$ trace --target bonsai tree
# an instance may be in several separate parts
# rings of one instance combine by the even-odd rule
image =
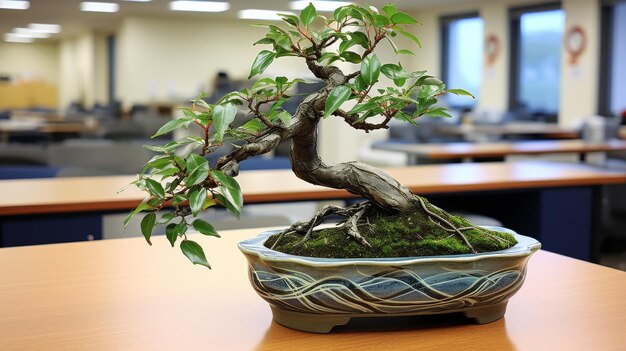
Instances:
[[[220,236],[211,224],[196,217],[203,209],[220,204],[235,216],[240,216],[243,203],[241,190],[236,180],[240,163],[251,157],[270,152],[282,142],[291,140],[290,159],[295,176],[312,184],[345,190],[366,200],[348,207],[325,206],[310,220],[294,224],[269,240],[266,245],[275,249],[303,255],[321,254],[309,251],[323,247],[334,248],[323,254],[341,257],[356,255],[368,256],[467,253],[507,248],[516,243],[510,235],[477,227],[434,206],[379,169],[360,162],[325,164],[318,154],[318,125],[328,118],[339,118],[356,130],[366,132],[386,128],[393,119],[416,126],[423,117],[450,117],[445,108],[437,106],[437,97],[447,93],[472,97],[470,93],[460,89],[446,89],[444,83],[423,71],[408,72],[400,63],[382,63],[374,52],[385,44],[398,55],[414,55],[410,50],[397,48],[394,37],[403,36],[420,45],[419,40],[404,27],[418,23],[411,15],[398,11],[394,5],[385,5],[380,12],[376,8],[351,5],[338,8],[330,18],[319,15],[311,3],[298,15],[281,14],[285,26],[263,25],[269,32],[254,45],[268,45],[267,49],[260,51],[252,64],[249,78],[259,75],[274,61],[287,56],[298,57],[325,86],[304,98],[293,115],[283,109],[282,105],[292,97],[291,87],[305,80],[280,77],[259,79],[250,88],[225,94],[215,105],[206,103],[201,96],[193,100],[191,108],[183,108],[184,117],[170,121],[157,131],[155,138],[179,128],[199,128],[202,137],[189,136],[160,146],[146,146],[157,153],[145,166],[134,184],[149,195],[128,217],[127,221],[141,210],[150,212],[141,220],[141,230],[149,244],[154,225],[166,224],[166,236],[173,247],[179,238],[182,251],[193,263],[210,267],[201,246],[186,237],[188,226],[205,235]],[[220,158],[212,169],[205,157],[226,143],[236,143],[235,150]],[[323,232],[313,231],[328,215],[339,215],[345,219],[342,223]],[[246,123],[238,127],[231,126],[239,110],[245,110]],[[353,63],[354,70],[346,72],[335,66],[335,62]],[[381,87],[377,84],[382,76],[389,78],[394,86]],[[157,217],[157,211],[167,207],[174,210]],[[182,147],[191,145],[194,152],[181,154]],[[337,246],[353,252],[338,251]]]

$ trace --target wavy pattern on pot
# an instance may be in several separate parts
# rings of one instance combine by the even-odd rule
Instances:
[[[336,274],[320,278],[316,278],[301,271],[254,263],[250,270],[252,284],[259,295],[270,303],[292,311],[310,313],[404,313],[426,311],[431,312],[462,309],[468,307],[476,307],[505,301],[521,287],[525,276],[525,260],[519,260],[515,264],[492,272],[484,270],[463,270],[441,267],[444,272],[427,276],[420,275],[410,268],[391,267],[387,269],[381,268],[378,273],[362,272],[356,265],[346,270],[344,275]]]

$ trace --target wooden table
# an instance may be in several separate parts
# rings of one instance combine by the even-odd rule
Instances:
[[[468,159],[502,157],[513,155],[534,155],[568,153],[577,153],[584,157],[585,154],[593,152],[626,151],[626,140],[614,140],[603,142],[586,142],[582,140],[537,140],[535,141],[501,142],[469,143],[464,142],[456,143],[430,144],[421,144],[394,142],[380,142],[373,145],[373,149],[402,152],[414,157],[430,159],[454,159],[463,158]]]
[[[385,169],[393,176],[416,193],[428,196],[430,200],[444,208],[485,214],[499,219],[506,225],[524,234],[537,237],[551,250],[571,256],[588,260],[596,260],[597,245],[593,243],[599,237],[597,208],[601,207],[599,185],[626,183],[626,174],[577,164],[565,164],[546,162],[519,162],[511,163],[456,164],[422,166]],[[67,178],[0,181],[0,238],[3,246],[83,240],[102,237],[101,214],[133,209],[145,195],[132,187],[119,194],[118,190],[131,182],[134,177],[124,176]],[[245,204],[292,201],[310,201],[353,198],[347,191],[315,186],[300,180],[289,170],[242,172],[237,178],[243,190]],[[566,235],[570,240],[563,240]]]
[[[95,130],[95,126],[88,126],[86,123],[61,121],[52,122],[41,120],[29,120],[14,119],[0,121],[0,143],[7,143],[11,134],[27,132],[36,132],[46,134],[46,135],[64,133],[77,133]]]
[[[260,230],[225,231],[221,239],[202,237],[197,239],[205,249],[213,270],[191,265],[178,249],[171,248],[164,237],[155,238],[152,248],[141,238],[0,249],[0,350],[172,350],[195,349],[220,350],[516,350],[620,350],[626,343],[626,334],[623,330],[626,320],[626,273],[539,250],[530,260],[527,279],[519,292],[511,298],[505,318],[486,325],[477,325],[453,316],[435,319],[419,318],[405,320],[398,326],[398,320],[387,320],[357,331],[354,325],[323,335],[294,331],[272,322],[269,305],[256,295],[248,281],[246,260],[236,247],[236,242],[257,234]]]
[[[578,186],[626,183],[626,174],[583,165],[548,162],[529,162],[510,163],[456,164],[387,168],[383,169],[415,193],[427,194],[556,187]],[[146,195],[133,186],[129,186],[122,192],[118,192],[136,178],[132,176],[98,176],[90,177],[5,180],[0,181],[0,193],[2,197],[0,204],[0,216],[51,213],[126,210],[134,208]],[[345,191],[313,185],[298,179],[291,170],[262,170],[243,172],[236,178],[243,190],[245,203],[262,203],[275,202],[343,199],[355,196]]]
[[[496,125],[492,124],[480,125],[482,124],[464,124],[460,125],[448,124],[442,124],[437,126],[436,131],[442,134],[453,135],[458,135],[466,137],[478,135],[483,135],[506,136],[510,135],[515,136],[523,135],[534,136],[544,136],[552,138],[566,139],[579,138],[579,131],[574,128],[569,128],[560,126],[554,123],[528,122],[513,122],[509,123]]]

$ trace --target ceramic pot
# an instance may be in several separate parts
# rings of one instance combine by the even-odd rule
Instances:
[[[378,317],[433,314],[460,312],[480,325],[500,319],[504,315],[509,298],[519,290],[525,278],[527,262],[531,254],[538,250],[541,244],[535,239],[517,234],[510,230],[498,227],[486,227],[490,229],[508,232],[514,235],[518,242],[515,246],[508,249],[489,253],[419,257],[334,259],[294,256],[272,250],[263,245],[266,239],[277,231],[265,232],[256,237],[239,243],[239,247],[249,262],[249,278],[256,292],[271,305],[274,319],[277,323],[298,330],[322,333],[327,333],[335,326],[347,324],[352,317]]]

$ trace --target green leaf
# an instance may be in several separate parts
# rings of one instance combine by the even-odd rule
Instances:
[[[414,121],[413,117],[402,111],[398,111],[394,116],[394,118],[399,120],[407,122],[415,126],[418,126],[417,122]]]
[[[172,204],[175,206],[186,201],[187,199],[186,197],[180,194],[177,194],[173,196],[172,200]]]
[[[406,49],[401,49],[396,51],[396,54],[401,55],[409,55],[416,56],[416,54],[410,50]]]
[[[165,192],[161,184],[156,181],[152,179],[147,178],[146,181],[146,186],[151,194],[161,199],[165,198]]]
[[[390,17],[394,15],[397,11],[396,7],[392,4],[388,4],[384,6],[383,7],[382,9],[385,14]]]
[[[335,57],[339,56],[332,52],[324,52],[320,58],[318,60],[320,63],[324,61],[325,60]]]
[[[374,17],[375,21],[375,25],[378,27],[382,27],[388,25],[392,24],[391,23],[390,21],[386,16],[378,14],[375,14]]]
[[[294,15],[288,14],[278,13],[278,17],[279,15],[281,17],[283,21],[292,26],[297,28],[299,24],[300,21],[298,17]]]
[[[215,140],[219,142],[223,140],[224,133],[229,126],[234,120],[237,113],[237,109],[235,105],[230,103],[221,105],[217,105],[214,110],[213,117],[215,125],[215,129],[216,133]]]
[[[348,7],[339,7],[335,9],[333,14],[333,18],[338,22],[342,20],[346,17],[348,13],[351,9]]]
[[[359,44],[361,46],[366,49],[370,46],[369,40],[366,34],[362,32],[357,31],[355,32],[348,33],[351,39],[355,44]]]
[[[205,235],[214,236],[219,238],[220,236],[215,229],[211,224],[201,219],[196,219],[192,224],[193,228],[197,230],[199,232]]]
[[[152,231],[155,225],[156,221],[156,215],[154,212],[150,212],[152,213],[147,214],[142,220],[140,225],[142,233],[149,245],[152,245],[150,238],[151,238]]]
[[[268,77],[264,78],[262,78],[258,80],[253,84],[251,88],[252,92],[256,92],[262,89],[272,88],[270,87],[276,86],[276,81]]]
[[[404,30],[398,29],[394,30],[397,32],[398,32],[406,37],[410,39],[417,44],[420,48],[422,47],[421,43],[417,37],[411,33]]]
[[[196,114],[190,109],[186,108],[184,108],[180,110],[182,110],[185,116],[192,120],[197,118]]]
[[[183,253],[194,265],[198,264],[206,267],[210,269],[211,268],[207,260],[203,250],[201,246],[197,243],[193,241],[187,240],[183,240],[180,245],[181,249]]]
[[[157,155],[153,157],[143,166],[142,173],[144,173],[148,170],[152,168],[158,168],[156,169],[162,168],[171,164],[173,159],[172,156],[168,155]]]
[[[197,216],[200,211],[201,211],[205,201],[206,201],[207,195],[207,190],[203,188],[199,189],[191,192],[189,199],[190,207],[192,211],[193,216]]]
[[[192,119],[188,118],[190,117],[184,117],[186,118],[181,118],[172,120],[168,122],[159,129],[152,137],[153,138],[170,132],[181,127],[182,126],[189,123]]]
[[[285,111],[281,111],[277,113],[277,117],[285,126],[289,126],[291,123],[292,116],[289,112]]]
[[[355,5],[349,5],[355,10],[362,15],[362,19],[365,20],[367,19],[367,22],[371,24],[375,24],[374,13],[371,9],[368,8]],[[355,14],[354,13],[350,13],[354,16],[353,17],[358,18],[358,17],[353,15]]]
[[[292,51],[291,50],[292,42],[289,36],[286,34],[282,32],[276,31],[272,31],[267,34],[267,37],[273,40],[275,45],[279,47],[288,52]]]
[[[313,3],[309,3],[309,5],[301,11],[300,16],[300,18],[304,26],[308,27],[315,22],[315,21],[317,17],[317,12],[315,8],[312,4]]]
[[[273,44],[274,42],[275,41],[267,37],[265,37],[253,43],[253,45],[262,44]]]
[[[228,199],[221,194],[218,193],[214,195],[218,202],[223,206],[232,214],[238,218],[239,218],[241,211],[241,209],[236,207],[235,205],[231,203]]]
[[[474,98],[475,98],[475,96],[469,92],[465,90],[461,89],[448,89],[446,92],[454,94],[460,96],[468,96]]]
[[[364,103],[358,104],[353,107],[349,112],[349,114],[357,114],[365,111],[374,109],[379,107],[376,101],[372,99]]]
[[[239,128],[244,129],[251,132],[257,132],[265,128],[265,124],[258,119],[255,118],[247,122]]]
[[[265,71],[265,70],[272,62],[275,59],[276,55],[273,51],[263,50],[258,54],[253,63],[250,74],[249,73],[248,79],[252,78],[252,77]]]
[[[243,205],[243,196],[239,185],[236,180],[232,177],[226,175],[220,171],[214,170],[212,172],[212,177],[216,179],[222,184],[219,189],[221,193],[227,201],[229,203],[236,209],[237,217],[239,214]]]
[[[171,223],[166,226],[166,237],[170,243],[173,248],[174,246],[174,245],[178,237],[178,233],[176,232],[177,224],[173,223]]]
[[[358,75],[355,79],[354,83],[355,87],[355,89],[359,92],[364,91],[367,87],[367,86],[363,80],[363,79],[361,75]]]
[[[205,180],[208,176],[208,169],[207,169],[203,167],[200,167],[196,169],[185,179],[185,185],[186,187],[190,187],[200,183]]]
[[[381,71],[384,75],[393,80],[398,79],[405,79],[409,77],[407,72],[399,65],[393,64],[386,64],[381,67]]]
[[[164,213],[161,217],[157,222],[158,225],[166,224],[167,223],[173,219],[175,217],[173,213]]]
[[[340,55],[341,59],[342,57],[345,61],[357,64],[361,62],[361,56],[354,52],[350,51],[345,51]]]
[[[419,23],[412,16],[406,13],[402,12],[395,12],[390,18],[392,23],[395,24],[412,24]]]
[[[347,40],[349,41],[342,41],[338,48],[338,52],[341,54],[351,47],[351,46],[355,45],[355,42],[351,40]]]
[[[203,157],[197,154],[193,153],[189,155],[185,161],[185,166],[189,174],[193,172],[197,169],[201,167],[208,168],[208,161]]]
[[[351,88],[346,85],[339,85],[332,89],[328,96],[326,100],[325,106],[324,119],[330,115],[338,109],[344,102],[348,100],[351,94]]]
[[[451,115],[447,113],[445,108],[441,107],[437,107],[426,112],[427,115],[431,117],[443,117],[447,118],[452,116]]]
[[[147,209],[152,209],[153,207],[144,202],[142,202],[130,213],[127,216],[124,221],[124,227],[126,228],[131,218],[133,217],[140,212]]]
[[[377,82],[380,72],[381,68],[381,64],[379,60],[375,54],[371,55],[362,60],[361,66],[361,70],[360,70],[362,78],[365,84],[369,86]]]

